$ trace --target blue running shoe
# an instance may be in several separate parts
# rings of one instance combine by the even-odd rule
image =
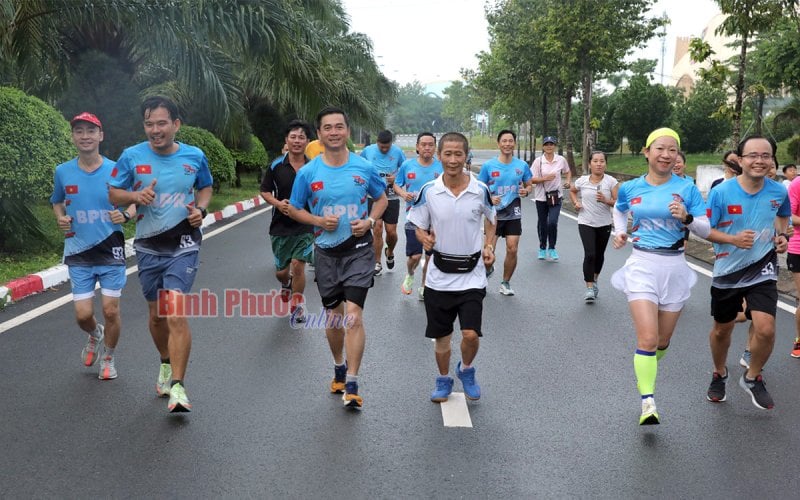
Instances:
[[[546,256],[546,250],[544,249],[540,249],[538,252],[538,260],[545,260]]]
[[[452,391],[454,381],[452,377],[446,376],[438,376],[436,379],[436,388],[431,394],[431,402],[446,402]]]
[[[559,256],[555,248],[548,250],[549,256],[549,258],[553,261],[557,261],[559,260]]]
[[[345,385],[345,392],[343,396],[343,403],[345,407],[356,409],[361,409],[363,404],[363,400],[358,394],[358,386],[357,382],[347,382]]]
[[[457,369],[457,377],[461,380],[466,398],[472,400],[479,400],[481,395],[480,387],[475,379],[475,368],[471,367],[463,371],[461,369],[461,362],[458,362]]]

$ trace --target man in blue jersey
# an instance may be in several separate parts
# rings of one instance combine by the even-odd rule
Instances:
[[[786,233],[791,210],[786,189],[778,182],[766,178],[772,166],[773,147],[766,138],[759,136],[746,137],[739,145],[737,152],[742,174],[728,182],[722,183],[709,193],[708,208],[712,230],[708,239],[713,242],[716,257],[713,272],[711,292],[711,311],[714,321],[709,337],[714,370],[707,394],[708,401],[721,402],[726,400],[725,383],[728,377],[726,361],[735,319],[746,299],[746,314],[752,319],[754,334],[750,342],[750,364],[738,383],[750,396],[753,404],[760,409],[772,409],[775,403],[765,387],[761,372],[773,348],[778,294],[777,289],[778,263],[776,254],[786,252],[788,241]]]
[[[55,167],[54,190],[50,199],[60,229],[65,232],[64,262],[68,267],[77,322],[80,328],[89,335],[81,356],[85,366],[91,366],[100,358],[99,379],[106,380],[117,378],[114,353],[120,334],[121,325],[119,307],[121,292],[126,282],[124,246],[124,236],[120,224],[127,222],[135,212],[135,207],[129,207],[125,210],[117,209],[108,201],[108,183],[115,163],[99,154],[99,146],[103,139],[102,123],[94,114],[84,112],[71,119],[72,140],[79,152],[78,157]],[[94,315],[94,289],[98,281],[101,289],[104,325],[97,322]],[[104,347],[102,356],[99,349],[102,343]]]
[[[334,377],[330,385],[331,393],[344,393],[343,402],[346,407],[360,409],[364,401],[358,393],[358,375],[365,344],[363,310],[368,290],[373,285],[374,261],[372,228],[387,206],[385,182],[376,169],[366,160],[348,151],[347,142],[350,132],[347,114],[340,108],[326,107],[317,114],[316,123],[318,135],[325,151],[297,172],[290,200],[290,216],[301,223],[315,226],[315,249],[314,254],[317,286],[327,315],[326,334],[334,360]],[[367,206],[368,195],[375,199],[370,211]]]
[[[276,277],[281,284],[281,296],[286,301],[291,301],[291,315],[290,320],[293,325],[305,321],[302,298],[305,288],[305,263],[311,262],[313,254],[313,230],[310,225],[300,224],[288,216],[290,209],[289,201],[297,171],[309,161],[304,152],[312,133],[311,126],[304,121],[294,120],[288,124],[285,135],[286,154],[276,159],[267,170],[262,180],[260,191],[264,200],[274,207],[269,232],[276,270]]]
[[[413,159],[406,160],[400,168],[395,181],[395,191],[400,198],[406,201],[406,214],[410,210],[412,203],[424,184],[439,177],[444,172],[441,162],[434,157],[436,145],[436,138],[432,132],[422,132],[417,136],[416,149],[418,157]],[[405,226],[407,267],[407,274],[401,286],[401,293],[408,295],[412,293],[415,271],[422,257],[423,251],[422,245],[416,237],[415,227],[412,223],[407,221]],[[422,269],[422,279],[419,291],[419,299],[424,300],[424,289],[428,263],[431,255],[426,253],[426,257]]]
[[[464,170],[469,147],[466,137],[459,133],[447,133],[441,138],[438,148],[438,155],[444,169],[443,175],[423,186],[407,218],[415,225],[417,236],[426,251],[432,252],[433,258],[424,296],[427,321],[425,336],[435,341],[435,358],[439,374],[430,398],[434,403],[447,401],[455,381],[449,376],[452,338],[454,323],[457,317],[462,333],[461,358],[456,367],[456,375],[461,380],[466,398],[473,400],[481,399],[481,391],[473,364],[479,350],[482,320],[483,300],[486,294],[487,278],[485,268],[494,262],[494,249],[492,245],[495,229],[495,211],[488,187]]]
[[[113,204],[137,204],[138,212],[135,243],[141,286],[149,309],[149,329],[162,361],[156,387],[159,397],[169,396],[168,408],[169,412],[186,412],[192,409],[185,391],[184,383],[191,347],[191,333],[187,318],[180,313],[183,296],[191,290],[199,265],[199,251],[202,238],[201,226],[212,195],[212,179],[205,154],[199,148],[176,142],[175,137],[181,126],[177,105],[167,97],[155,96],[146,99],[141,106],[146,141],[125,149],[118,160],[110,182],[109,197]]]
[[[374,231],[375,275],[380,275],[382,271],[381,255],[384,250],[384,241],[383,234],[385,226],[386,236],[386,247],[385,252],[387,268],[391,270],[395,266],[394,251],[397,241],[397,226],[399,218],[399,209],[400,203],[398,195],[394,190],[394,186],[397,172],[406,159],[402,150],[397,146],[393,144],[393,133],[388,130],[382,130],[377,137],[377,143],[366,147],[361,151],[361,156],[371,162],[387,185],[386,192],[388,203],[387,207],[380,219],[376,220],[376,226]]]
[[[511,296],[515,293],[510,284],[510,280],[516,268],[519,242],[522,231],[521,216],[522,218],[521,197],[527,196],[532,185],[532,174],[526,162],[518,158],[514,158],[513,153],[516,146],[516,134],[510,130],[501,130],[496,138],[501,154],[483,164],[477,178],[488,186],[492,195],[492,200],[497,211],[497,225],[494,240],[490,242],[494,248],[499,237],[504,237],[506,241],[506,252],[503,269],[503,276],[499,291],[502,295]]]

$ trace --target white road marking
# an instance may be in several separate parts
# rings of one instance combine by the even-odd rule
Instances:
[[[687,261],[688,266],[695,271],[706,276],[710,278],[712,277],[712,272],[702,267]],[[778,299],[777,307],[791,314],[796,314],[796,307],[789,304]],[[577,221],[577,217],[569,213],[562,211],[560,214],[576,221]]]
[[[452,392],[446,402],[440,403],[443,421],[445,427],[463,427],[472,428],[472,424],[464,393],[456,392]]]
[[[32,310],[11,319],[0,324],[0,334],[27,322],[71,302],[72,302],[72,293],[59,298],[42,305]],[[273,208],[269,205],[266,210],[260,210],[239,219],[231,223],[211,231],[203,235],[204,240],[215,236],[220,233],[232,228],[252,218],[265,213]],[[126,269],[126,276],[138,271],[138,267],[134,265]],[[100,288],[98,283],[95,289]]]

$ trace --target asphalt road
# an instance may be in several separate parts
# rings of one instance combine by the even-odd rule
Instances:
[[[402,265],[378,278],[368,297],[365,318],[368,339],[360,383],[365,402],[362,413],[348,411],[326,389],[333,370],[322,330],[292,330],[285,318],[208,317],[191,320],[194,342],[186,386],[195,410],[188,414],[169,414],[154,390],[159,361],[146,328],[146,308],[134,273],[122,298],[123,336],[117,351],[118,380],[98,381],[96,368],[82,367],[78,358],[84,339],[67,304],[0,335],[0,498],[174,497],[417,498],[511,497],[690,498],[796,497],[800,482],[796,473],[800,440],[794,430],[800,410],[800,361],[788,357],[793,335],[793,316],[778,312],[778,343],[764,375],[777,407],[771,411],[757,410],[735,383],[729,383],[729,401],[714,405],[704,399],[712,367],[707,344],[709,279],[701,274],[660,370],[656,395],[663,424],[644,428],[638,426],[639,400],[632,369],[634,335],[623,294],[609,287],[610,274],[621,266],[630,250],[608,251],[597,304],[585,305],[580,268],[582,253],[574,220],[561,218],[558,263],[536,261],[535,208],[526,200],[520,263],[512,283],[518,295],[508,298],[497,293],[500,277],[493,275],[484,305],[484,336],[476,366],[484,397],[468,406],[473,428],[444,427],[440,407],[427,400],[436,374],[431,341],[424,339],[425,314],[415,295],[401,296]],[[257,215],[203,242],[201,269],[195,286],[224,296],[225,289],[265,292],[274,287],[271,256],[265,235],[269,214],[263,208]],[[66,294],[65,287],[13,305],[0,313],[0,324]],[[739,325],[729,366],[734,377],[742,373],[736,362],[746,331]],[[315,286],[309,285],[309,310],[320,308]]]

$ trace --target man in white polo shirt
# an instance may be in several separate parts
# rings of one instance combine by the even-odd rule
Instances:
[[[492,243],[495,233],[495,211],[488,187],[464,171],[469,147],[467,138],[459,133],[447,133],[440,139],[438,153],[445,174],[423,186],[407,218],[416,228],[416,235],[426,251],[433,253],[425,287],[424,297],[427,320],[426,337],[435,339],[435,356],[439,371],[431,402],[445,402],[452,390],[454,380],[449,375],[451,343],[454,321],[458,317],[462,332],[461,352],[462,360],[458,363],[456,371],[468,399],[475,400],[480,399],[480,388],[475,378],[475,369],[472,364],[477,354],[481,335],[482,305],[487,286],[486,267],[492,265],[495,259]]]

